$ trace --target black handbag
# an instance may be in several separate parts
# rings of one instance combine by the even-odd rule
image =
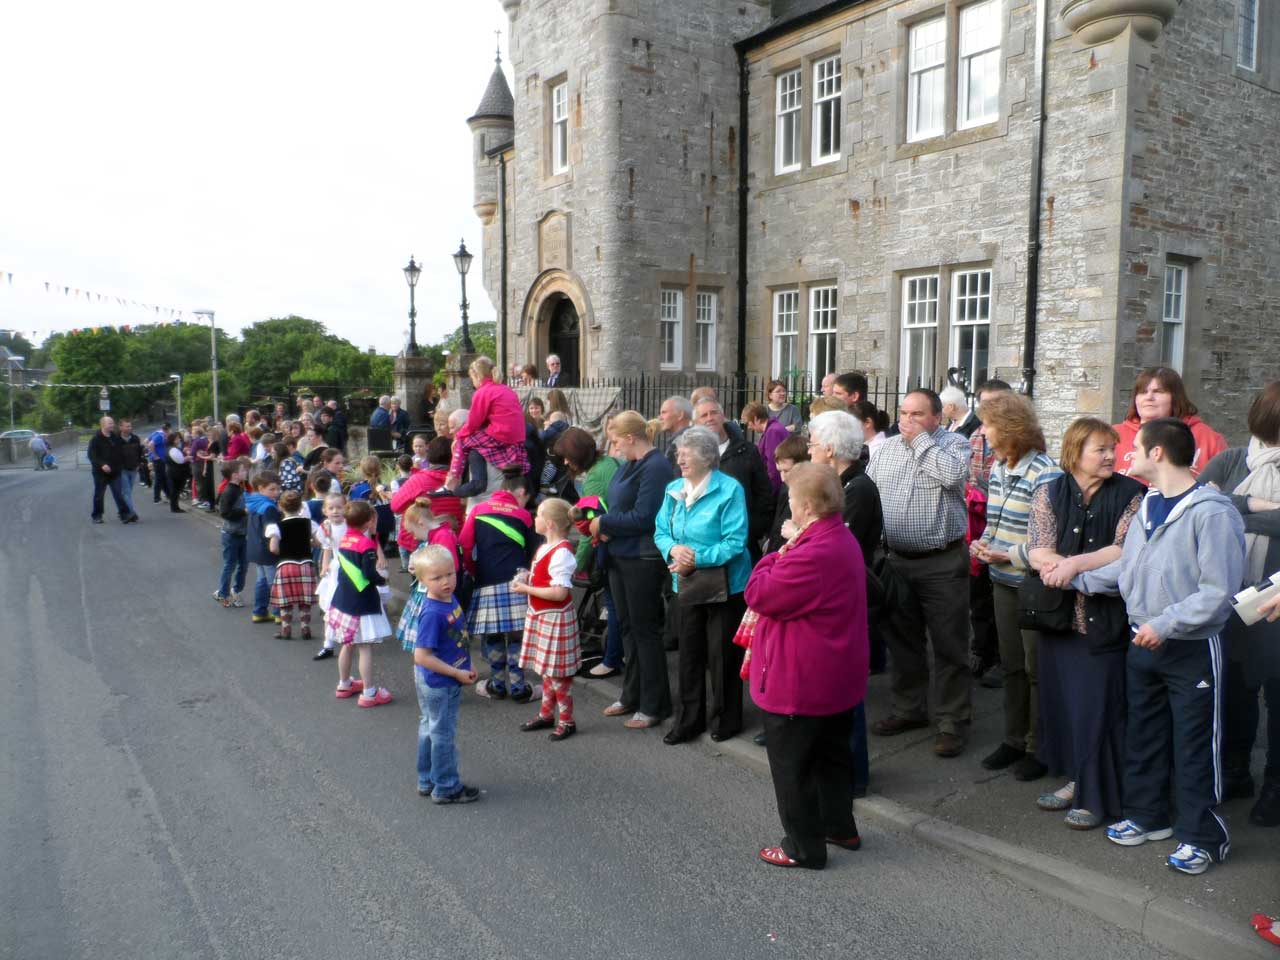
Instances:
[[[1055,633],[1069,633],[1073,631],[1073,624],[1075,591],[1046,587],[1037,574],[1030,574],[1018,585],[1018,621],[1020,628]]]
[[[725,566],[697,568],[687,575],[677,574],[677,598],[682,605],[704,605],[728,601],[728,572]]]

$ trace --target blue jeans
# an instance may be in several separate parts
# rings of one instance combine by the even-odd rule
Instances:
[[[222,550],[222,567],[219,585],[219,594],[225,598],[231,595],[232,574],[235,570],[235,593],[239,594],[244,590],[247,572],[247,535],[223,532],[221,536]]]
[[[255,568],[257,569],[254,596],[253,616],[263,616],[268,614],[271,587],[274,579],[276,568],[275,564],[266,564],[258,563]]]
[[[616,669],[622,669],[624,662],[621,620],[616,610],[610,589],[606,587],[603,591],[603,601],[607,614],[607,623],[605,647],[602,663],[606,667]]]
[[[127,505],[129,509],[130,514],[136,514],[132,495],[133,489],[137,482],[138,475],[138,471],[125,469],[121,471],[119,476],[120,482],[121,496]]]
[[[491,670],[491,682],[494,689],[515,694],[527,687],[524,676],[524,672],[519,665],[519,659],[522,646],[522,635],[515,633],[485,635],[481,640],[482,653]]]
[[[866,788],[869,784],[869,753],[867,741],[865,702],[857,705],[853,710],[852,730],[850,742],[852,757],[852,780],[854,789],[861,787]]]
[[[455,794],[463,787],[458,771],[458,758],[455,740],[462,689],[458,684],[442,687],[429,687],[415,667],[416,690],[420,708],[417,766],[419,790],[432,789],[434,797],[441,798]]]

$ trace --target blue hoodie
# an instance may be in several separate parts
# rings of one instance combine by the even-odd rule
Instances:
[[[267,539],[264,532],[267,526],[280,523],[282,516],[274,500],[256,492],[245,496],[244,506],[248,513],[247,542],[247,561],[262,566],[275,566],[278,560],[277,556],[270,552]]]
[[[1131,625],[1149,624],[1162,640],[1203,639],[1220,633],[1231,614],[1230,598],[1240,590],[1244,574],[1244,528],[1239,512],[1228,497],[1209,487],[1197,486],[1178,503],[1162,524],[1147,531],[1149,502],[1159,491],[1149,490],[1126,536],[1121,557],[1112,563],[1074,578],[1073,588],[1089,594],[1119,594],[1124,599]]]

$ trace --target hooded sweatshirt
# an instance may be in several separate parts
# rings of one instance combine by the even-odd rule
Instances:
[[[1191,466],[1192,475],[1197,477],[1211,459],[1229,447],[1223,436],[1211,428],[1196,415],[1182,418],[1191,429],[1196,443],[1195,453]],[[1130,475],[1134,450],[1134,443],[1141,424],[1135,416],[1113,426],[1119,435],[1116,451],[1116,471],[1126,476]],[[1147,483],[1135,477],[1140,482]]]
[[[1148,509],[1158,490],[1149,490],[1126,536],[1121,557],[1112,563],[1076,577],[1072,587],[1087,593],[1119,594],[1124,600],[1132,625],[1149,624],[1163,640],[1203,639],[1220,633],[1231,614],[1231,598],[1240,588],[1244,574],[1244,527],[1239,513],[1229,498],[1209,487],[1197,486],[1178,502],[1164,521],[1155,527]]]
[[[267,526],[280,523],[282,516],[274,500],[256,492],[244,496],[244,507],[248,513],[247,536],[247,561],[262,566],[275,566],[279,558],[270,552],[265,531]]]

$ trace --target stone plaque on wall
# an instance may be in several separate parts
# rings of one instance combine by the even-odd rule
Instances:
[[[569,220],[568,215],[560,212],[551,212],[539,224],[538,238],[539,242],[539,272],[554,268],[566,270],[571,269],[571,254]]]

